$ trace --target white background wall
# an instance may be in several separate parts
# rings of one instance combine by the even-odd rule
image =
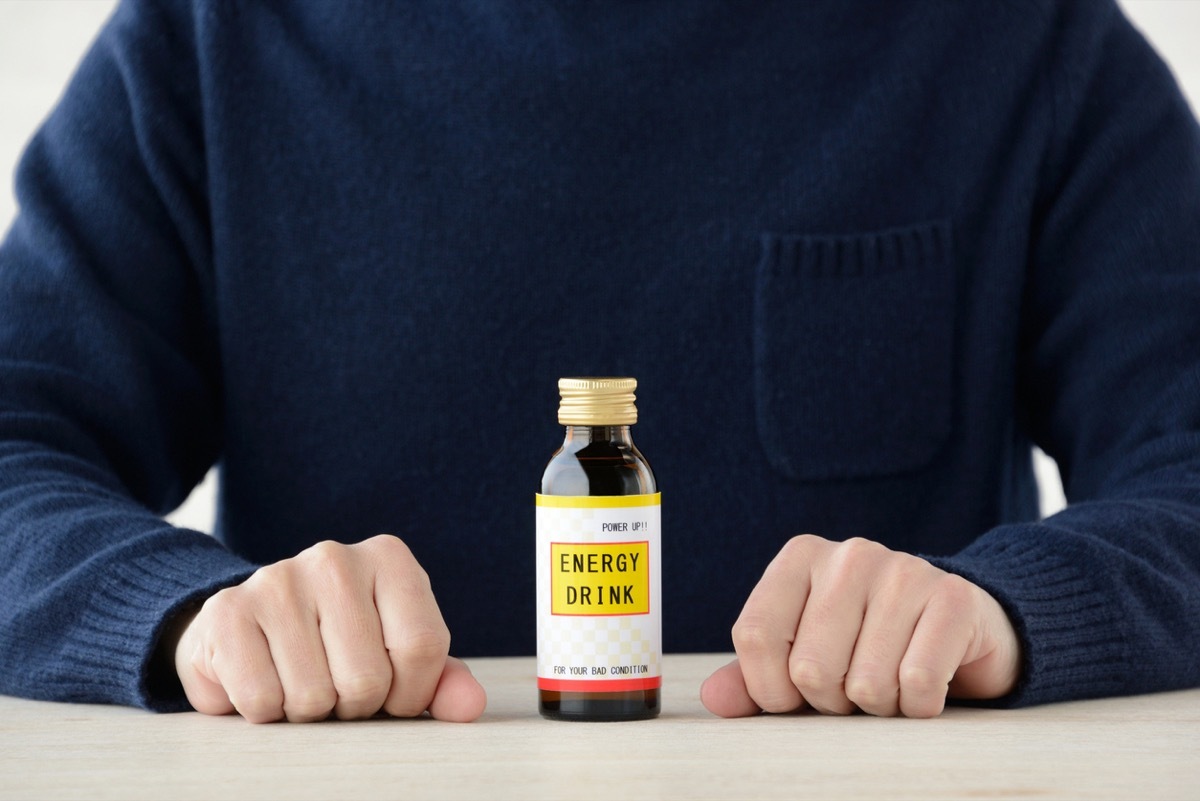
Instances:
[[[0,0],[0,231],[6,230],[16,208],[12,190],[12,172],[23,146],[57,99],[84,50],[117,3],[113,0]],[[1200,0],[1122,0],[1121,5],[1137,26],[1147,35],[1172,67],[1194,109],[1200,108]],[[176,524],[211,531],[215,481],[211,475],[182,508],[170,517]],[[1049,513],[1063,506],[1062,491],[1052,461],[1039,454],[1038,468],[1043,490],[1043,512]]]

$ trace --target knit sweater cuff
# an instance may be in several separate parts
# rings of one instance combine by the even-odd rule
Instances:
[[[1103,587],[1105,576],[1088,573],[1067,554],[1048,551],[1045,524],[1018,524],[995,529],[955,556],[926,558],[936,566],[971,581],[995,597],[1010,617],[1023,649],[1022,677],[1011,694],[985,703],[989,706],[1017,707],[1070,698],[1111,696],[1122,692],[1125,682],[1121,666],[1128,664],[1119,613]]]
[[[171,665],[156,665],[154,657],[161,637],[177,616],[222,588],[244,581],[257,567],[225,550],[214,538],[192,531],[174,529],[147,537],[155,546],[116,564],[115,569],[91,595],[78,624],[68,632],[63,654],[67,674],[77,677],[78,688],[63,688],[63,695],[85,698],[107,696],[154,711],[180,711],[191,709]]]

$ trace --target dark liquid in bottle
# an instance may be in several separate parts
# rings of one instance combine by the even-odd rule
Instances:
[[[655,479],[646,461],[628,439],[628,434],[617,433],[616,427],[598,426],[590,429],[591,438],[581,437],[578,450],[569,441],[551,460],[543,476],[541,493],[549,495],[573,495],[612,496],[650,494],[656,491]],[[635,720],[656,717],[660,710],[659,688],[645,690],[599,693],[563,692],[539,689],[539,711],[543,717],[561,720],[602,721]]]

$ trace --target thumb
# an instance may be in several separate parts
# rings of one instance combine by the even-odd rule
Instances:
[[[455,657],[447,657],[446,663],[428,710],[433,718],[453,722],[470,722],[482,715],[487,703],[486,692],[482,686],[475,678],[465,663]]]
[[[748,693],[738,659],[731,662],[715,671],[711,676],[702,683],[700,690],[701,701],[708,710],[721,717],[745,717],[759,714],[761,710]]]

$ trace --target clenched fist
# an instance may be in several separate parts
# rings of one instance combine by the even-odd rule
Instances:
[[[448,656],[450,637],[426,575],[404,543],[392,536],[379,536],[352,546],[324,541],[290,559],[261,568],[245,582],[212,595],[182,632],[174,653],[174,664],[188,699],[197,710],[209,714],[239,713],[251,722],[322,720],[331,714],[342,719],[368,718],[381,710],[400,717],[417,716],[428,710],[434,718],[467,722],[481,715],[487,702],[484,691],[463,663]]]
[[[979,587],[911,555],[896,552],[861,538],[838,543],[806,534],[792,539],[769,565],[733,627],[733,640],[738,659],[709,676],[701,689],[701,700],[712,713],[727,717],[794,710],[807,706],[828,714],[848,714],[856,710],[882,716],[932,717],[942,713],[947,696],[979,699],[1000,697],[1014,688],[1020,673],[1020,645],[1010,621],[996,600]]]

